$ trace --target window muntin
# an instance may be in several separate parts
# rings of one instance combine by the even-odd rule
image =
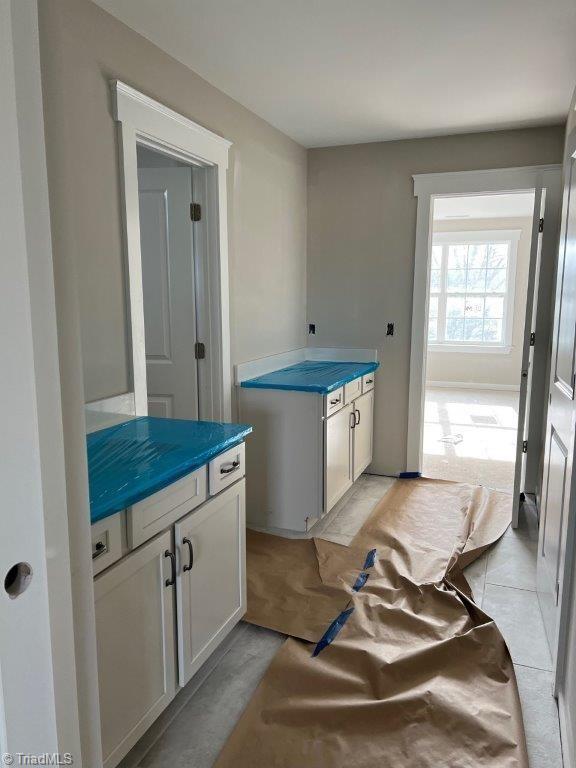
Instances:
[[[431,254],[428,325],[428,343],[433,347],[503,348],[510,345],[516,248],[519,232],[440,233],[434,236]]]

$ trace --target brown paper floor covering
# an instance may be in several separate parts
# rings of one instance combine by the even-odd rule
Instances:
[[[304,636],[296,608],[301,593],[306,621],[315,619],[315,605],[324,618],[330,607],[350,603],[355,609],[333,643],[313,658],[311,643],[290,636],[276,655],[215,765],[221,768],[425,768],[528,767],[521,710],[512,663],[504,641],[493,621],[473,603],[462,570],[505,532],[510,520],[511,496],[468,485],[422,479],[397,482],[371,514],[349,548],[318,541],[294,546],[292,540],[278,539],[273,547],[286,550],[269,585],[268,603],[279,631]],[[348,589],[360,556],[371,548],[377,548],[377,560],[364,587],[357,593]],[[308,637],[317,637],[321,622],[317,622]],[[253,606],[266,609],[263,595]],[[282,605],[289,605],[283,629]],[[288,585],[297,573],[298,588]]]

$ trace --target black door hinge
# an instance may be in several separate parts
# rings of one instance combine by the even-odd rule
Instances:
[[[538,230],[540,233],[543,232],[544,228],[544,218],[540,218],[539,222],[539,226]]]
[[[190,217],[193,222],[197,222],[201,220],[202,216],[202,209],[200,203],[190,203]]]
[[[201,359],[205,359],[206,355],[205,344],[201,342],[196,342],[195,345],[195,359],[199,360]]]
[[[531,332],[530,335],[530,346],[533,347],[535,346],[535,340],[536,336],[535,332]]]
[[[523,453],[527,453],[528,449],[528,441],[526,440],[524,440],[522,446],[522,451]]]

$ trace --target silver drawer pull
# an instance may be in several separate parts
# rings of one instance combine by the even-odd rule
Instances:
[[[330,400],[330,405],[335,405],[341,402],[341,396],[336,399],[334,399]]]
[[[220,468],[220,473],[223,474],[228,474],[233,472],[239,468],[240,466],[240,461],[238,460],[234,460],[228,467],[224,467],[224,466]]]
[[[99,541],[93,546],[92,557],[93,560],[108,552],[108,546],[103,541]]]
[[[366,384],[370,384],[373,383],[373,379],[367,379],[366,382]]]

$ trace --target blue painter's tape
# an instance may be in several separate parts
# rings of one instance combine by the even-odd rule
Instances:
[[[313,657],[317,656],[325,647],[332,643],[354,610],[354,608],[352,607],[341,612],[337,618],[332,622],[316,646],[313,652]]]
[[[352,588],[354,592],[358,592],[366,583],[369,577],[369,573],[363,572],[358,575],[358,576],[356,581]]]
[[[372,549],[367,553],[365,561],[363,568],[365,570],[374,566],[376,557],[377,551],[376,549]]]
[[[399,474],[399,478],[402,479],[416,479],[421,477],[421,472],[400,472]]]

